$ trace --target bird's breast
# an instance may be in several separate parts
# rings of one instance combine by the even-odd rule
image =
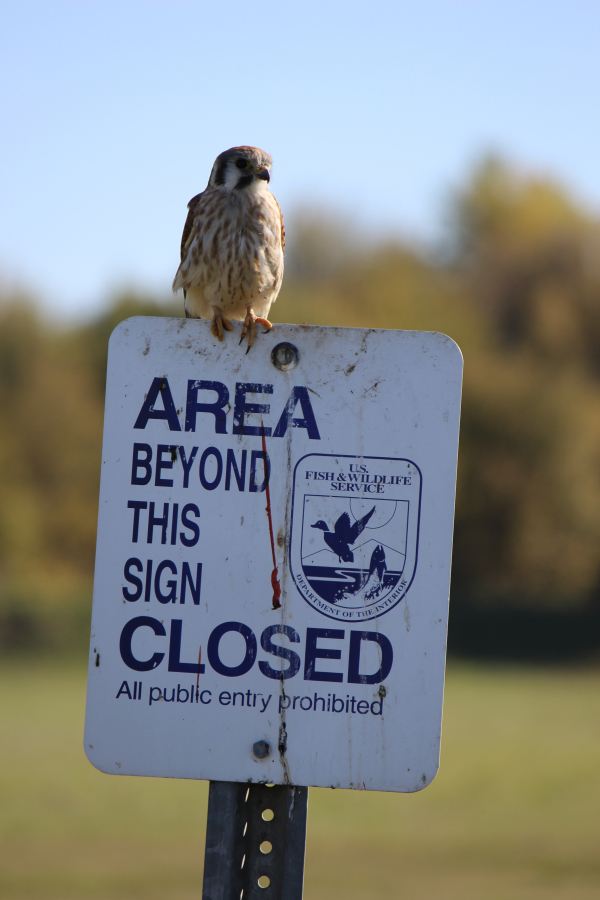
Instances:
[[[283,274],[283,252],[281,242],[281,217],[274,197],[268,193],[254,194],[244,191],[233,193],[214,191],[197,209],[190,242],[174,283],[175,290],[180,287],[198,292],[200,303],[209,310],[217,304],[232,318],[243,318],[247,307],[253,305],[258,315],[267,315],[271,304],[278,294]]]

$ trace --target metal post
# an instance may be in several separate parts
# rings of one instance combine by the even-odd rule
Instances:
[[[202,900],[296,900],[302,900],[308,792],[308,787],[288,786],[273,786],[228,782],[210,782]]]

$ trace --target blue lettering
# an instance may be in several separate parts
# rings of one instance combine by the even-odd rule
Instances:
[[[273,437],[284,437],[289,426],[297,428],[306,428],[309,439],[320,440],[320,436],[307,388],[303,386],[297,386],[293,388],[276,427],[273,433]],[[303,418],[294,418],[294,412],[298,403],[300,403],[303,415]]]
[[[165,583],[168,590],[168,594],[163,594],[161,588],[160,581],[162,574],[165,570],[169,570],[173,575],[177,575],[177,568],[174,562],[168,559],[160,562],[157,567],[154,582],[154,586],[155,596],[161,604],[176,603],[176,594],[177,584],[176,580],[170,579]]]
[[[150,464],[152,459],[152,450],[150,445],[142,443],[134,443],[133,448],[131,485],[145,485],[149,483],[152,475],[152,468]],[[139,469],[143,469],[146,474],[138,475]],[[146,453],[145,459],[140,459],[140,453]]]
[[[184,546],[189,547],[195,546],[198,542],[200,533],[200,529],[197,523],[189,519],[189,515],[193,515],[198,519],[200,516],[200,511],[196,504],[190,503],[183,507],[181,518],[182,526],[192,532],[192,537],[188,537],[184,532],[180,532],[180,539]]]
[[[178,418],[167,378],[155,377],[134,425],[134,429],[145,429],[147,424],[150,419],[159,420],[167,420],[170,431],[182,431]],[[154,406],[160,393],[163,405],[163,410],[155,410]]]
[[[226,677],[238,677],[247,673],[252,667],[256,658],[257,650],[257,644],[255,635],[247,625],[237,622],[225,622],[215,628],[208,639],[207,652],[209,662],[214,671]],[[245,655],[241,663],[236,666],[226,666],[219,657],[219,646],[221,638],[228,632],[236,632],[242,635],[245,642]]]
[[[393,651],[392,644],[386,636],[378,632],[350,631],[350,645],[347,683],[360,684],[377,684],[385,680],[391,670],[393,661]],[[381,662],[380,667],[375,673],[368,675],[360,674],[360,661],[361,645],[363,641],[370,641],[378,644],[381,649]]]
[[[168,665],[168,671],[180,673],[204,674],[205,668],[204,664],[182,662],[180,659],[181,652],[182,620],[174,619],[171,622]]]
[[[189,564],[183,561],[182,570],[180,604],[185,604],[186,589],[189,584],[191,594],[194,605],[199,605],[200,601],[201,584],[202,576],[202,563],[197,563],[196,574],[196,580],[195,585],[193,580]]]
[[[250,414],[268,415],[270,412],[270,405],[260,404],[250,404],[246,403],[246,393],[258,393],[273,394],[273,385],[269,384],[247,383],[236,383],[235,394],[235,400],[233,422],[233,434],[242,435],[251,435],[260,436],[264,433],[262,427],[256,426],[245,425],[244,421],[245,415]],[[271,428],[264,428],[264,432],[265,436],[271,436]]]
[[[274,644],[271,639],[274,634],[281,634],[286,636],[290,642],[299,643],[300,639],[299,635],[291,626],[278,624],[274,624],[266,628],[262,633],[260,641],[263,650],[272,655],[288,661],[289,665],[286,669],[274,669],[267,662],[259,661],[259,668],[263,675],[272,679],[288,679],[295,676],[299,670],[301,662],[299,655],[287,647]]]
[[[226,408],[229,402],[229,391],[223,383],[215,381],[189,380],[187,391],[185,430],[194,432],[196,428],[196,416],[200,412],[213,414],[215,418],[215,433],[226,434]],[[197,397],[198,390],[207,390],[216,392],[217,400],[213,403],[199,403]]]
[[[145,627],[150,627],[156,636],[166,636],[166,632],[162,623],[154,618],[146,616],[140,616],[134,618],[127,622],[122,631],[119,644],[121,657],[126,666],[136,671],[149,671],[157,667],[164,657],[165,653],[154,653],[152,657],[148,660],[139,660],[133,656],[131,648],[132,639],[135,632],[138,628]]]
[[[141,579],[131,573],[131,568],[136,568],[138,572],[143,572],[143,565],[139,559],[135,558],[129,558],[125,564],[124,569],[124,576],[127,582],[135,586],[135,592],[132,592],[124,586],[122,589],[123,597],[130,602],[135,602],[141,597],[143,586]]]
[[[328,682],[343,682],[343,674],[339,673],[316,671],[315,664],[317,659],[341,659],[341,650],[335,649],[319,648],[316,643],[320,638],[327,639],[342,640],[346,637],[343,629],[329,629],[307,628],[304,674],[304,680],[312,680]]]
[[[221,455],[218,449],[214,447],[208,447],[203,453],[200,461],[199,470],[199,475],[202,486],[205,490],[213,490],[217,488],[221,480],[223,469],[223,463]],[[210,483],[206,478],[205,471],[206,461],[210,456],[214,456],[217,463],[217,471],[214,480]]]

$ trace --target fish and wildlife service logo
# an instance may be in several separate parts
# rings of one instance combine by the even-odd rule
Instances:
[[[301,459],[295,467],[290,552],[290,568],[296,587],[312,607],[330,618],[355,622],[368,620],[388,612],[403,598],[413,581],[417,564],[421,486],[421,473],[416,464],[406,459],[318,454],[309,454]]]

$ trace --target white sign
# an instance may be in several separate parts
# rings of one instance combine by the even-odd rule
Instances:
[[[247,356],[236,340],[240,325],[220,343],[213,338],[208,321],[136,317],[121,324],[110,339],[85,739],[85,750],[92,764],[108,773],[415,792],[434,779],[439,759],[462,364],[459,348],[442,334],[279,325],[258,338]]]

